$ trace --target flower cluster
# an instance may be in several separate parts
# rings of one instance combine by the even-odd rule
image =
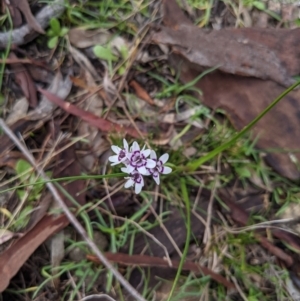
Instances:
[[[152,176],[155,181],[159,186],[160,182],[160,174],[169,174],[173,170],[169,167],[163,165],[168,161],[169,155],[164,153],[158,160],[155,151],[149,149],[145,149],[145,145],[142,150],[135,140],[130,148],[126,140],[123,138],[123,148],[113,145],[112,148],[113,152],[117,155],[110,156],[109,159],[112,165],[116,165],[120,163],[124,164],[124,168],[121,168],[122,172],[127,173],[129,176],[124,179],[128,179],[125,184],[125,188],[128,188],[134,186],[136,194],[140,193],[144,184],[144,180],[143,176]]]

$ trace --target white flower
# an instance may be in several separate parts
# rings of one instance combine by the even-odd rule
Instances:
[[[140,147],[137,142],[134,142],[131,148],[130,147],[130,152],[128,157],[129,161],[130,162],[126,164],[126,168],[122,168],[122,171],[126,173],[131,173],[135,170],[142,174],[147,174],[147,168],[153,168],[157,165],[155,161],[151,159],[146,158],[150,155],[151,151],[150,149],[145,149],[145,147],[141,150],[140,151]]]
[[[127,141],[124,138],[123,140],[123,149],[120,148],[120,147],[113,145],[111,147],[115,154],[117,155],[110,156],[108,159],[108,160],[113,163],[110,165],[116,165],[120,163],[124,163],[126,166],[129,162],[128,157],[130,153],[129,154],[129,149]]]
[[[156,162],[156,164],[154,168],[147,168],[147,173],[144,175],[151,175],[157,184],[158,185],[160,184],[160,180],[159,175],[162,174],[168,174],[172,172],[172,169],[169,167],[164,165],[168,160],[169,159],[169,155],[167,153],[162,155],[157,161],[157,156],[155,151],[151,150],[150,157],[150,158]]]
[[[141,151],[141,149],[137,142],[133,142],[132,146],[129,148],[127,141],[123,138],[123,148],[114,145],[111,147],[115,155],[109,157],[109,162],[110,160],[112,166],[121,163],[125,166],[121,168],[122,172],[127,173],[129,177],[125,177],[126,181],[124,187],[127,188],[134,186],[136,195],[140,193],[144,185],[143,175],[147,176],[151,175],[155,181],[159,186],[160,182],[160,174],[169,174],[173,170],[169,167],[163,165],[169,160],[169,154],[164,154],[158,160],[155,151],[149,149],[145,149],[145,145]]]
[[[125,188],[129,188],[130,187],[135,186],[135,193],[138,194],[141,192],[142,188],[144,185],[144,181],[143,177],[137,170],[133,170],[133,171],[130,175],[130,177],[126,177],[127,180],[124,186]],[[123,168],[122,169],[123,171]]]

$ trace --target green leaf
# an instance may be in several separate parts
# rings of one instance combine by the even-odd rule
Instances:
[[[22,159],[19,159],[17,163],[15,169],[17,174],[20,175],[26,172],[27,172],[32,169],[32,166],[26,161]]]
[[[0,106],[2,106],[5,102],[5,97],[1,92],[0,94]]]
[[[106,47],[100,46],[102,45],[96,45],[93,50],[95,55],[99,58],[108,61],[117,61],[118,59],[114,54],[113,56],[112,50]]]
[[[48,40],[48,48],[52,49],[55,48],[58,42],[58,38],[59,37],[56,36],[52,37],[52,38]]]
[[[300,19],[295,19],[297,20],[294,20],[295,25],[299,27],[300,27]]]
[[[251,177],[251,173],[250,170],[245,167],[238,167],[237,166],[236,171],[239,176],[239,177],[244,178],[249,178]]]
[[[70,30],[66,27],[63,27],[61,30],[59,35],[60,37],[64,37],[69,31]]]
[[[259,10],[260,10],[264,11],[266,8],[265,3],[258,1],[254,1],[253,4],[253,6]]]
[[[24,198],[25,194],[25,190],[17,190],[17,194],[19,199],[22,200]]]
[[[60,22],[55,18],[52,18],[50,21],[50,26],[53,31],[54,34],[58,36],[60,34],[61,30]]]
[[[33,206],[29,205],[30,206],[27,206],[21,211],[19,216],[15,223],[14,222],[14,227],[17,229],[21,229],[25,227],[28,223],[30,218],[30,214],[33,210]]]
[[[119,49],[119,51],[121,55],[124,60],[127,59],[129,55],[129,51],[127,46],[126,45],[122,45]]]
[[[123,75],[125,73],[126,69],[124,66],[121,66],[118,70],[118,74],[121,75]]]
[[[55,35],[55,34],[53,30],[51,29],[50,28],[47,32],[47,36],[50,37],[56,36]]]

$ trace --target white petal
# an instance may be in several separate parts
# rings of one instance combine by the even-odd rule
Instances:
[[[168,167],[169,166],[164,166],[164,168],[162,174],[168,174],[172,172],[172,168]]]
[[[135,186],[135,193],[138,194],[141,192],[143,186],[142,183],[136,183]]]
[[[118,157],[118,155],[114,155],[112,156],[111,156],[107,159],[111,162],[115,162],[118,163],[119,162]]]
[[[128,174],[132,173],[135,168],[133,166],[129,165],[128,165],[125,167],[121,168],[121,171],[125,173],[130,173]]]
[[[148,168],[152,168],[156,167],[156,161],[149,159],[147,159],[146,167]]]
[[[118,154],[121,150],[121,148],[117,146],[113,145],[112,144],[111,148],[114,152]]]
[[[153,178],[157,185],[161,184],[160,183],[160,180],[158,172],[156,176],[153,176]]]
[[[149,169],[146,168],[146,173],[142,174],[146,176],[147,176],[151,175],[151,171],[150,173]],[[152,169],[151,168],[151,170],[152,170]]]
[[[128,171],[128,166],[124,167],[123,168],[122,166],[121,171],[125,173],[130,173],[130,171]]]
[[[151,150],[150,157],[151,159],[155,159],[156,161],[157,157],[156,152],[153,150]]]
[[[138,172],[143,175],[147,175],[150,174],[147,170],[145,166],[144,166],[137,168]]]
[[[143,187],[144,185],[144,179],[142,175],[141,177],[141,183]]]
[[[127,142],[126,139],[123,139],[123,144],[124,148],[126,151],[127,153],[128,151],[128,149],[129,147]]]
[[[132,187],[134,183],[134,182],[130,177],[126,182],[124,186],[126,188]]]
[[[161,161],[162,161],[163,164],[167,162],[169,158],[169,154],[166,153],[162,155],[159,159]]]
[[[145,149],[147,150],[142,150],[141,153],[146,157],[148,157],[150,155],[151,151],[150,149]]]
[[[134,140],[132,147],[131,148],[131,152],[137,151],[138,150],[139,152],[140,148],[137,142],[135,141]]]

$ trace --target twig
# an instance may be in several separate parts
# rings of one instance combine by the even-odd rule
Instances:
[[[175,241],[168,230],[163,223],[161,218],[158,215],[155,210],[152,206],[153,205],[149,205],[149,209],[150,209],[151,213],[154,215],[160,226],[164,232],[165,234],[168,238],[174,248],[177,252],[180,257],[182,257],[182,253]],[[145,201],[149,204],[149,202],[146,198]]]
[[[46,185],[52,194],[54,198],[59,205],[63,210],[65,214],[71,223],[77,231],[83,238],[91,249],[105,266],[109,270],[111,271],[116,278],[124,287],[131,295],[134,298],[139,301],[146,301],[125,279],[113,266],[100,251],[96,245],[88,236],[85,230],[82,226],[78,221],[74,215],[69,209],[64,202],[57,191],[54,185],[50,182],[48,177],[42,169],[38,167],[33,156],[29,152],[21,143],[17,137],[5,123],[1,117],[0,119],[0,126],[3,130],[15,144],[28,160],[40,175],[43,180],[47,182]]]
[[[153,235],[146,230],[136,222],[133,220],[119,216],[115,215],[113,215],[111,216],[115,219],[121,220],[125,222],[128,222],[132,224],[147,236],[151,239],[164,250],[166,260],[168,263],[170,267],[172,267],[172,263],[166,247]],[[108,211],[101,208],[99,210],[103,212],[108,215],[110,214]]]
[[[9,32],[0,33],[0,48],[6,48],[10,43],[14,45],[20,45],[25,44],[33,40],[39,33],[35,31],[27,24],[19,28]],[[58,0],[46,6],[35,16],[36,20],[44,30],[46,28],[51,18],[57,18],[62,14],[65,9],[64,0]]]
[[[100,295],[93,294],[95,295],[91,295],[87,296],[80,300],[81,301],[95,300],[99,300],[103,298],[106,299],[103,301],[107,300],[112,301],[116,301],[116,300],[112,298],[108,295],[104,294],[98,294]]]

